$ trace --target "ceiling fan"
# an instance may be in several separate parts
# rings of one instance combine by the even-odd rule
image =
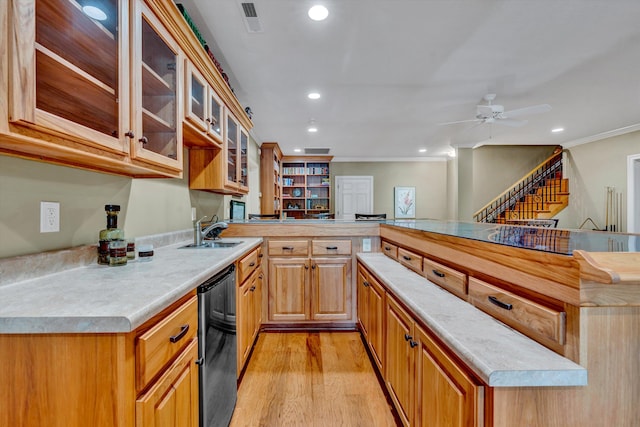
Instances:
[[[508,111],[504,111],[504,106],[492,103],[497,94],[486,94],[483,98],[487,103],[483,105],[477,105],[476,115],[475,119],[457,121],[441,123],[439,125],[446,125],[469,122],[474,122],[480,124],[496,124],[514,127],[522,126],[526,124],[527,120],[516,119],[519,117],[547,112],[551,110],[551,106],[547,104],[536,105]]]

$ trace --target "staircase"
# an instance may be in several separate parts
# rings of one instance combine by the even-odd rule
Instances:
[[[553,155],[540,164],[511,187],[474,214],[474,220],[478,222],[548,226],[556,227],[557,221],[552,218],[568,205],[569,198],[568,185],[568,180],[562,177],[562,150],[559,146]]]

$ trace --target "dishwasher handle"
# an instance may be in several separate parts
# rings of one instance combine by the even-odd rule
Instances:
[[[219,273],[208,279],[200,285],[198,286],[197,291],[199,293],[205,293],[222,282],[228,277],[234,274],[235,270],[235,266],[236,265],[232,264]]]

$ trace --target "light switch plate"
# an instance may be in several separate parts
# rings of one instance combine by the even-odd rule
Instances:
[[[371,239],[367,238],[364,238],[362,241],[362,248],[363,252],[370,252],[371,250]]]
[[[41,201],[40,220],[40,233],[60,232],[60,202],[49,202]]]

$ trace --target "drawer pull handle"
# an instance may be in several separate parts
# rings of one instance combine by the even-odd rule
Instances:
[[[284,246],[283,245],[282,250],[286,250],[293,251],[294,249],[294,247],[290,246]]]
[[[339,248],[336,246],[327,246],[326,249],[329,250],[336,250]]]
[[[407,260],[405,261],[410,261],[411,259],[411,257],[404,255],[403,254],[403,259]]]
[[[385,246],[384,249],[385,251],[389,251],[392,249],[388,246]]]
[[[512,304],[502,302],[497,298],[493,296],[488,296],[488,300],[493,304],[497,306],[506,310],[512,310],[513,307]]]
[[[405,334],[404,337],[406,341],[412,340],[412,336],[408,334]]]
[[[443,273],[435,269],[433,269],[432,272],[437,276],[441,278],[444,278],[445,277],[445,273]]]
[[[171,343],[175,343],[182,339],[187,333],[189,329],[189,324],[184,324],[181,328],[180,332],[176,335],[172,336],[169,338]]]
[[[255,266],[255,262],[252,262],[248,265],[251,267]]]

